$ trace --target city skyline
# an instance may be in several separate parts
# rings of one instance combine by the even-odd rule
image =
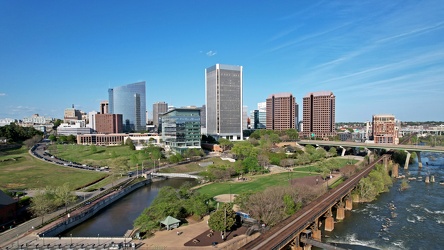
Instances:
[[[85,112],[98,111],[100,101],[107,100],[107,89],[133,82],[146,81],[146,108],[150,114],[151,105],[162,100],[176,107],[193,105],[199,107],[205,104],[205,80],[204,69],[216,64],[243,65],[243,103],[251,112],[272,93],[292,92],[299,104],[306,92],[331,91],[336,95],[336,121],[370,121],[373,114],[392,114],[402,121],[444,120],[444,110],[439,109],[444,88],[442,81],[444,77],[444,26],[443,7],[440,1],[364,1],[354,2],[332,1],[312,1],[300,2],[284,1],[255,3],[227,1],[224,5],[206,1],[198,1],[191,7],[190,3],[179,1],[135,1],[130,4],[110,1],[98,1],[81,3],[72,1],[54,2],[44,1],[23,3],[0,0],[0,30],[3,34],[0,45],[0,118],[22,119],[35,113],[62,119],[64,109],[73,105]]]

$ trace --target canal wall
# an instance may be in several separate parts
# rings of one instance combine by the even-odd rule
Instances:
[[[148,179],[143,181],[124,188],[116,191],[95,201],[87,207],[75,211],[64,218],[58,220],[43,228],[38,234],[41,237],[52,237],[56,236],[69,229],[85,221],[93,216],[102,209],[137,189],[151,182],[152,180]]]

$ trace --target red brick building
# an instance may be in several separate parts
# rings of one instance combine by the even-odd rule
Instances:
[[[299,106],[296,103],[295,98],[292,94],[288,93],[271,94],[266,100],[266,129],[274,130],[278,130],[295,129],[297,125],[296,124],[296,117],[298,113],[297,107]]]
[[[335,121],[335,98],[334,94],[330,91],[321,91],[317,92],[308,93],[303,99],[303,122],[302,137],[311,137],[324,138],[329,137],[336,136]]]
[[[11,221],[15,220],[17,213],[18,202],[0,190],[0,225],[6,224]]]
[[[95,117],[96,129],[97,133],[104,134],[118,133],[122,133],[123,129],[122,114],[96,114]]]

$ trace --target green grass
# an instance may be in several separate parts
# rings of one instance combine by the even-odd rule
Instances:
[[[285,186],[289,185],[289,179],[299,178],[311,175],[307,173],[289,172],[286,173],[274,174],[270,174],[258,176],[249,176],[249,181],[239,182],[231,182],[215,183],[211,184],[198,188],[198,191],[201,193],[210,195],[212,197],[222,194],[230,194],[230,185],[231,187],[231,194],[239,194],[245,192],[257,192],[262,191],[269,187],[274,186]]]
[[[225,160],[221,160],[220,157],[213,157],[215,158],[205,159],[199,162],[195,162],[184,164],[179,165],[164,169],[163,169],[159,172],[168,173],[183,173],[196,172],[205,171],[207,167],[202,167],[197,164],[207,162],[213,162],[213,165],[221,166],[224,165],[233,165],[235,164]]]
[[[0,189],[37,189],[49,186],[60,186],[68,182],[72,188],[78,188],[94,182],[108,175],[106,173],[82,170],[48,163],[36,158],[32,157],[24,147],[20,149],[4,151],[0,151],[0,161],[6,159],[14,158],[18,160],[11,160],[0,162]]]
[[[354,159],[338,158],[330,158],[323,161],[318,162],[314,164],[306,166],[292,168],[296,171],[303,171],[314,172],[318,171],[320,166],[322,165],[326,165],[330,166],[333,165],[334,167],[339,169],[347,165],[351,165],[355,164],[359,161]]]

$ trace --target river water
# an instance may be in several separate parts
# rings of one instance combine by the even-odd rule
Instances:
[[[417,161],[410,165],[408,170],[400,170],[407,176],[418,178],[409,182],[410,188],[404,191],[398,191],[402,180],[397,180],[389,192],[381,194],[376,201],[364,204],[354,204],[353,211],[346,211],[345,221],[336,223],[334,231],[324,233],[328,236],[322,240],[347,249],[359,250],[378,249],[444,249],[444,185],[440,185],[439,181],[444,181],[444,154],[428,153],[422,152],[421,156],[423,164],[423,168],[419,170]],[[427,175],[435,175],[435,183],[426,184],[424,180]]]
[[[194,186],[198,181],[191,179],[169,179],[151,183],[134,191],[128,195],[122,198],[100,211],[94,216],[88,220],[62,233],[61,236],[68,237],[72,234],[73,237],[93,237],[99,235],[102,237],[122,237],[127,231],[132,229],[134,220],[140,215],[142,211],[150,205],[155,198],[162,187],[167,186],[178,188],[186,182],[191,182]]]

